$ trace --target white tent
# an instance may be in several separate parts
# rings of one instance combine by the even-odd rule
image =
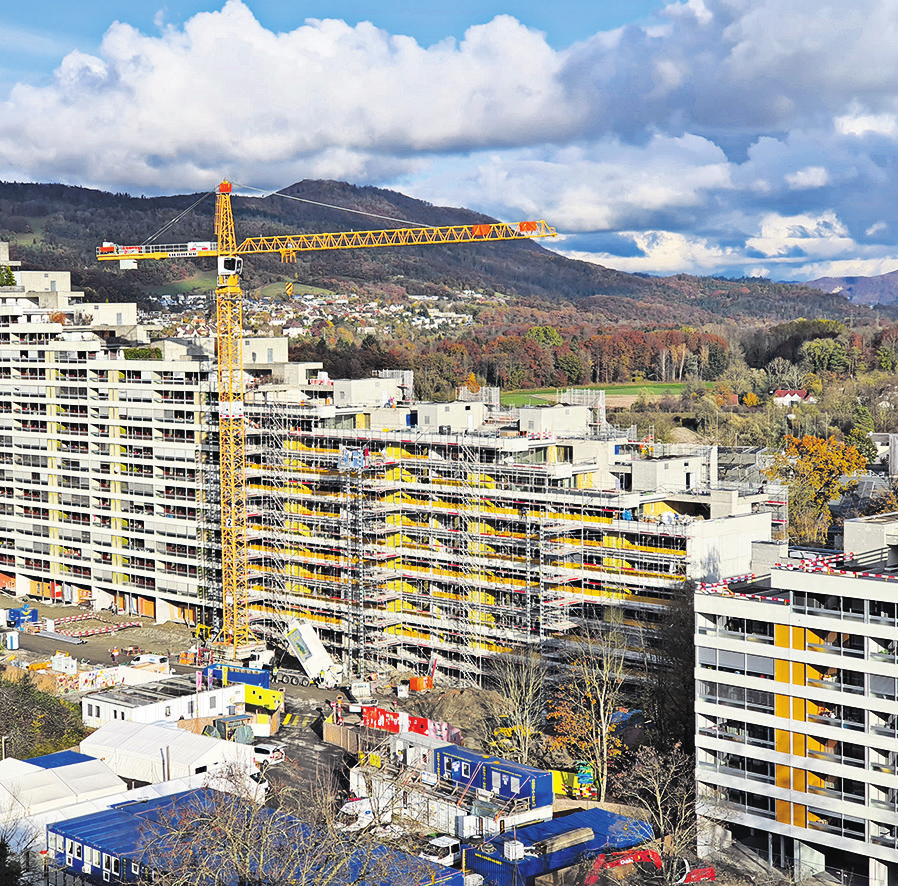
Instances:
[[[69,763],[48,768],[31,762],[12,759],[0,761],[0,825],[10,836],[19,848],[26,847],[34,837],[40,835],[40,828],[34,825],[35,818],[51,815],[53,821],[68,816],[64,811],[85,801],[95,800],[120,793],[126,789],[126,784],[99,760],[86,760],[82,758]]]
[[[231,768],[246,772],[255,772],[253,747],[193,734],[177,728],[136,723],[128,721],[114,721],[103,726],[82,741],[80,747],[82,753],[104,761],[115,773],[130,780],[153,783]]]

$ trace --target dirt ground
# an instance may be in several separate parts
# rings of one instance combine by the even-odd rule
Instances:
[[[110,634],[101,634],[83,638],[85,642],[81,644],[70,644],[42,638],[34,638],[29,644],[37,643],[42,648],[45,644],[50,652],[58,648],[76,657],[99,661],[110,660],[110,650],[114,648],[137,647],[143,652],[174,656],[191,645],[191,630],[187,626],[171,623],[156,625],[152,619],[116,615],[108,612],[100,612],[95,618],[57,625],[57,631],[80,631],[133,621],[141,621],[141,627],[127,627]],[[92,614],[89,610],[76,606],[44,603],[28,601],[31,606],[38,609],[41,618],[60,619],[69,616]],[[26,601],[8,596],[1,596],[0,603],[1,608],[20,608]],[[119,661],[123,663],[127,660],[123,655]]]

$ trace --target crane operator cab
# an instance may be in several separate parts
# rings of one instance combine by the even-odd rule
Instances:
[[[230,256],[219,256],[218,261],[218,273],[219,277],[228,277],[236,275],[238,276],[242,273],[243,261],[242,257]]]

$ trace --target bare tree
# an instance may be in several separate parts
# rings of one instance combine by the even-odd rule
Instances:
[[[496,749],[504,757],[529,766],[541,744],[543,727],[545,723],[547,665],[543,657],[533,650],[517,656],[498,659],[492,668],[492,679],[500,699],[492,713],[499,725],[495,732],[499,737],[495,744]]]
[[[661,875],[665,883],[672,884],[682,878],[685,859],[695,856],[699,817],[697,814],[693,758],[684,753],[677,747],[666,753],[644,745],[636,752],[626,770],[616,774],[613,783],[614,795],[621,803],[641,807],[654,835],[651,845],[662,859]]]
[[[192,886],[227,882],[251,886],[282,886],[285,882],[300,886],[374,886],[389,883],[401,886],[421,886],[432,881],[432,871],[415,857],[399,855],[363,834],[342,832],[336,825],[336,797],[326,784],[318,790],[305,792],[301,810],[296,808],[297,796],[292,792],[280,793],[263,806],[252,802],[237,793],[210,790],[198,791],[162,807],[152,816],[144,816],[141,825],[143,849],[139,859],[142,882],[156,886]]]
[[[641,629],[629,627],[619,623],[603,623],[600,627],[582,637],[570,647],[561,681],[549,702],[547,717],[555,725],[551,744],[591,764],[597,788],[597,797],[601,802],[605,800],[612,755],[620,750],[620,741],[615,735],[615,725],[620,708],[632,694],[633,665],[643,657]]]

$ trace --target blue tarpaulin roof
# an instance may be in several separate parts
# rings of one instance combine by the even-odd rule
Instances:
[[[167,819],[180,808],[187,809],[191,807],[213,808],[218,792],[203,788],[148,800],[122,804],[111,809],[48,825],[48,831],[87,845],[119,858],[128,858],[152,868],[157,860],[164,865],[166,854],[165,843],[158,832],[151,836],[152,829],[140,826],[145,821],[161,824],[164,831]],[[386,859],[386,868],[393,871],[413,871],[425,874],[428,881],[441,886],[461,886],[464,877],[460,871],[432,863],[382,846],[375,851]],[[311,827],[295,817],[269,809],[264,812],[283,819],[284,827],[280,830],[288,840],[291,834],[299,840]],[[362,852],[358,858],[351,858],[347,864],[345,876],[334,879],[334,886],[354,880],[369,861]],[[362,881],[368,886],[390,886],[389,882],[369,877]],[[197,851],[203,851],[203,847],[197,846]]]
[[[95,758],[73,751],[63,751],[55,753],[28,759],[26,762],[40,767],[44,769],[53,769],[84,762],[93,760]]]
[[[481,848],[468,849],[465,853],[466,870],[483,875],[487,882],[501,886],[524,886],[540,874],[558,870],[576,864],[581,857],[595,855],[605,851],[618,851],[627,849],[651,839],[652,831],[648,823],[597,809],[587,810],[509,831],[489,841],[490,853]],[[544,840],[579,829],[590,828],[594,835],[593,839],[543,855],[532,852],[533,845]],[[519,862],[505,859],[505,843],[515,840],[524,843],[526,855]]]

